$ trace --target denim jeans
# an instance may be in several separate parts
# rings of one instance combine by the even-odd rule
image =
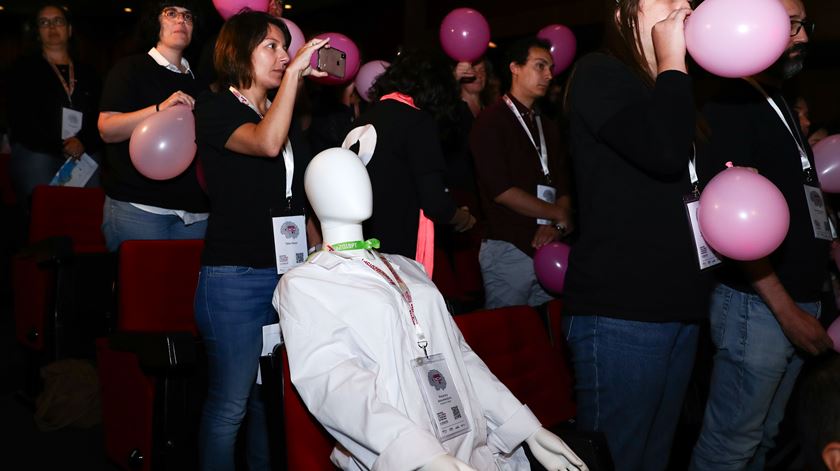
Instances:
[[[549,301],[554,298],[543,290],[536,277],[533,264],[533,259],[524,253],[514,245],[506,241],[487,239],[482,242],[479,254],[479,259],[485,291],[485,308],[489,309],[517,305],[524,305],[537,306]]]
[[[166,240],[189,239],[203,239],[207,228],[207,219],[186,226],[182,219],[175,215],[160,215],[141,210],[130,203],[112,199],[106,196],[103,213],[103,223],[102,228],[108,250],[114,252],[118,250],[121,243],[126,240]]]
[[[675,322],[671,323],[640,322],[599,316],[567,316],[563,321],[576,377],[577,425],[580,430],[599,431],[604,433],[617,471],[661,471],[667,468],[671,446],[694,363],[699,330],[699,325]]]
[[[706,408],[701,432],[693,453],[690,470],[763,470],[766,454],[772,447],[789,398],[804,361],[785,335],[774,315],[758,295],[746,293],[718,284],[713,294],[711,302],[711,335],[717,350],[714,361],[710,393]],[[820,302],[797,303],[806,312],[819,318]]]
[[[247,411],[246,452],[249,470],[270,470],[267,424],[260,388],[255,384],[262,347],[262,326],[278,322],[278,316],[272,305],[273,292],[279,280],[276,268],[258,269],[236,266],[202,266],[195,298],[196,322],[206,349],[208,360],[208,394],[204,405],[199,435],[199,449],[201,469],[233,471],[236,437]]]

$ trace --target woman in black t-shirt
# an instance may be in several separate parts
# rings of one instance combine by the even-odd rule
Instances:
[[[302,47],[293,60],[286,53],[291,36],[283,21],[264,13],[248,11],[230,17],[219,34],[214,54],[214,63],[220,82],[219,92],[201,95],[195,107],[198,153],[204,172],[211,210],[195,301],[196,321],[207,352],[209,368],[209,389],[202,416],[199,449],[202,468],[233,470],[236,435],[247,411],[248,417],[247,439],[249,470],[269,469],[269,448],[264,414],[258,388],[255,384],[262,347],[262,327],[279,322],[272,304],[273,294],[281,273],[304,260],[307,250],[301,235],[305,230],[302,214],[305,203],[302,178],[309,156],[308,146],[292,118],[296,95],[302,76],[326,74],[309,68],[309,61],[313,53],[326,44],[327,40],[313,40]],[[278,87],[273,102],[268,100],[268,91]],[[275,254],[275,244],[282,249]]]
[[[99,131],[106,144],[106,160],[103,175],[103,185],[107,194],[103,215],[103,231],[109,250],[116,251],[123,240],[140,239],[202,239],[205,233],[208,208],[206,198],[197,181],[194,163],[182,174],[171,179],[160,181],[150,179],[140,173],[132,164],[129,153],[129,140],[135,128],[147,118],[160,111],[179,104],[192,107],[199,92],[199,85],[183,53],[191,41],[196,18],[190,8],[191,0],[178,0],[174,2],[161,2],[147,11],[145,20],[151,44],[156,44],[148,52],[124,58],[108,73],[100,105]]]

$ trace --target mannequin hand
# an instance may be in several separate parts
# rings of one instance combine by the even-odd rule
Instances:
[[[445,454],[437,457],[428,463],[419,468],[418,471],[476,471],[474,468],[452,456],[447,454]]]
[[[549,471],[587,471],[589,469],[577,455],[556,435],[541,427],[530,437],[526,441],[534,457]]]
[[[84,146],[78,138],[74,137],[70,137],[63,142],[63,152],[66,157],[71,157],[76,160],[78,160],[84,152]]]
[[[663,20],[655,24],[652,30],[652,36],[657,64],[656,74],[669,70],[676,70],[687,73],[685,61],[686,49],[684,27],[685,21],[692,11],[687,1],[682,7],[674,10]]]

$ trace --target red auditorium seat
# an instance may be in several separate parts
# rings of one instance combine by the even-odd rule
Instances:
[[[194,319],[193,300],[198,278],[203,240],[133,240],[125,242],[120,246],[117,290],[118,298],[118,328],[109,337],[97,339],[97,364],[102,395],[103,424],[107,457],[123,469],[139,470],[164,469],[192,469],[196,462],[195,444],[201,403],[206,387],[203,362]]]
[[[576,413],[573,398],[573,382],[563,349],[552,343],[538,312],[533,308],[526,306],[515,306],[497,309],[476,311],[454,317],[466,341],[488,366],[493,373],[524,403],[526,403],[547,429],[567,423]]]
[[[104,195],[102,189],[38,186],[33,193],[28,244],[12,261],[15,328],[17,341],[29,351],[42,357],[38,363],[62,357],[79,355],[79,349],[89,349],[92,357],[93,337],[104,333],[112,306],[113,257],[108,256],[101,230]],[[78,336],[84,337],[92,333],[85,345],[80,346]]]

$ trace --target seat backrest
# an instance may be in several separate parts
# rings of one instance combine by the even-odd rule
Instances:
[[[29,243],[34,243],[52,237],[70,237],[75,253],[106,252],[105,240],[101,228],[103,219],[104,191],[99,188],[80,188],[42,185],[35,188],[32,198],[31,218],[29,232]]]
[[[131,240],[122,242],[119,252],[118,285],[118,329],[122,331],[147,332],[187,331],[197,334],[194,318],[194,298],[198,280],[203,240]]]
[[[518,399],[530,408],[546,428],[558,425],[574,417],[576,408],[573,399],[573,383],[563,350],[551,344],[547,331],[537,311],[529,306],[515,306],[489,310],[482,310],[460,315],[454,318],[465,339],[473,350],[487,365],[497,378],[505,384]]]
[[[324,471],[331,471],[336,469],[329,458],[336,441],[317,421],[309,412],[299,395],[291,383],[289,367],[285,349],[284,347],[281,352],[283,364],[283,394],[286,446],[287,464],[286,469],[291,470]]]

